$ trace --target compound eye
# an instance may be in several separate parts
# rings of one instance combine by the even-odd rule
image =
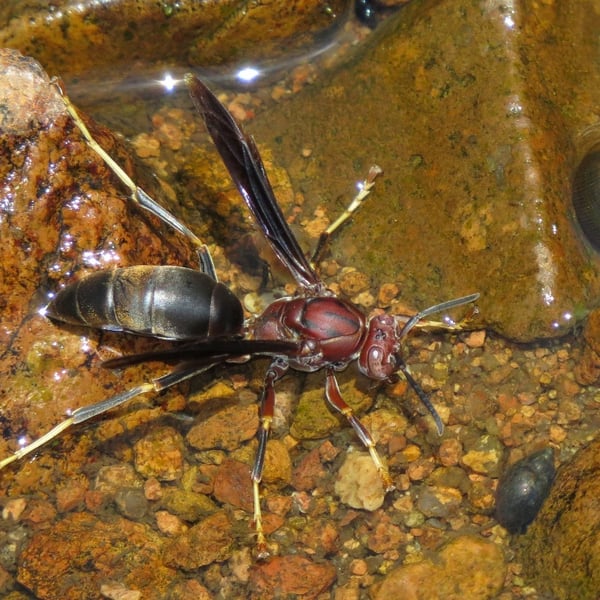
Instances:
[[[386,353],[380,347],[371,347],[366,354],[366,360],[361,360],[363,370],[368,377],[375,379],[383,380],[387,379],[395,372],[396,360],[394,355]]]

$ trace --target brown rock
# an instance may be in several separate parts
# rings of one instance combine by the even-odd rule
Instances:
[[[132,381],[100,368],[101,349],[98,345],[98,336],[90,331],[53,324],[39,313],[53,292],[63,285],[96,269],[135,264],[161,264],[168,244],[170,259],[176,264],[198,264],[193,252],[165,226],[146,216],[142,219],[101,159],[86,144],[66,113],[60,95],[38,64],[12,51],[4,50],[0,52],[0,104],[4,107],[1,126],[0,183],[5,198],[10,198],[9,218],[0,218],[2,277],[0,291],[2,318],[0,333],[0,389],[11,389],[11,394],[0,397],[0,407],[6,430],[0,441],[0,457],[15,449],[17,437],[26,432],[32,439],[47,431],[62,419],[69,410],[101,400],[124,389]],[[100,144],[128,169],[128,160],[109,132],[89,124]],[[127,353],[148,346],[145,341],[107,335],[103,340],[112,348]],[[130,367],[129,374],[140,373],[139,367]],[[145,367],[143,377],[150,375],[154,369]]]
[[[11,580],[12,579],[10,574],[4,567],[0,566],[0,593],[5,594],[5,598],[9,598],[9,595],[7,594]],[[19,600],[21,599],[15,598],[15,600]]]
[[[595,383],[600,379],[600,310],[592,310],[588,316],[583,331],[583,353],[574,371],[577,382],[583,385],[587,385]]]
[[[135,471],[131,464],[121,463],[100,468],[96,476],[94,483],[94,490],[114,495],[121,487],[142,487],[143,483],[142,479]]]
[[[236,406],[227,408],[208,418],[202,420],[191,428],[186,437],[187,442],[192,446],[198,449],[207,449],[220,448],[228,450],[234,450],[244,441],[255,436],[258,426],[258,409],[256,405]]]
[[[307,547],[312,555],[325,556],[333,554],[339,550],[339,534],[336,528],[330,521],[328,517],[324,518],[309,519],[306,527],[299,536],[299,541]]]
[[[172,481],[181,477],[183,470],[183,438],[176,430],[170,427],[164,427],[153,431],[136,442],[134,446],[135,465],[136,471],[146,477],[154,477],[163,481]]]
[[[280,486],[290,484],[292,473],[292,464],[288,449],[282,441],[277,439],[270,439],[267,445],[265,460],[265,465],[263,475],[263,482],[270,483]]]
[[[160,510],[155,513],[156,522],[159,530],[169,536],[174,536],[179,535],[187,531],[187,527],[183,521],[176,516],[166,511],[160,511]]]
[[[141,592],[138,590],[132,590],[120,583],[114,582],[101,584],[100,591],[103,597],[109,600],[141,600]]]
[[[275,557],[263,563],[258,564],[252,569],[249,582],[251,593],[250,598],[265,600],[293,596],[299,600],[308,600],[316,598],[330,588],[336,578],[336,569],[333,565],[326,563],[317,563],[299,555]]]
[[[438,453],[439,453],[440,462],[445,466],[452,466],[458,464],[459,461],[462,454],[462,445],[460,441],[454,438],[451,438],[443,441],[440,445]]]
[[[161,506],[186,521],[195,522],[204,517],[215,512],[217,508],[214,502],[206,495],[183,489],[174,488],[165,489],[160,502]]]
[[[226,459],[219,467],[214,480],[214,486],[213,495],[220,503],[227,503],[233,506],[244,509],[250,513],[253,509],[253,502],[252,483],[250,475],[250,469],[247,464],[234,460]]]
[[[88,490],[89,481],[84,477],[77,477],[68,481],[66,485],[58,489],[56,495],[56,500],[57,510],[60,512],[65,512],[73,509],[84,503],[86,493]]]
[[[10,519],[15,522],[19,521],[27,505],[27,501],[23,498],[14,498],[16,499],[11,499],[6,502],[2,510],[2,518],[6,520]]]
[[[176,584],[172,589],[170,596],[171,598],[179,600],[213,600],[214,596],[210,593],[208,589],[195,579],[190,579]]]
[[[380,554],[390,551],[397,551],[408,542],[408,537],[401,527],[392,523],[386,514],[379,511],[375,514],[375,518],[369,525],[367,536],[367,547],[374,552]]]
[[[600,440],[596,439],[560,467],[550,493],[537,516],[525,535],[520,538],[520,560],[523,564],[525,573],[529,579],[534,581],[540,592],[546,593],[559,600],[575,598],[579,600],[596,600],[600,586],[600,508],[598,502],[600,495]]]
[[[266,7],[258,5],[240,8],[238,0],[205,0],[200,6],[193,3],[179,3],[166,7],[153,3],[141,3],[134,0],[120,0],[110,3],[74,5],[65,0],[58,0],[51,7],[43,3],[23,5],[19,2],[5,2],[0,9],[0,21],[5,24],[0,35],[0,46],[10,46],[35,57],[51,71],[80,78],[92,79],[129,72],[134,61],[141,70],[140,64],[153,65],[159,60],[175,64],[215,65],[230,61],[240,56],[271,59],[294,46],[296,50],[311,41],[313,35],[335,24],[332,15],[343,15],[343,1],[335,0],[330,3],[330,13],[323,11],[318,0],[306,0],[292,5],[283,1]]]
[[[470,333],[465,339],[465,344],[471,348],[479,348],[484,346],[486,335],[486,330],[479,330]]]
[[[87,513],[74,513],[66,516],[64,520],[35,535],[20,557],[17,577],[19,582],[30,590],[41,600],[98,600],[101,585],[110,581],[120,581],[132,590],[139,590],[144,598],[158,600],[165,597],[166,591],[176,575],[175,571],[162,564],[160,537],[148,527],[122,518],[103,521]]]
[[[417,502],[417,506],[420,511],[428,517],[442,517],[447,518],[455,514],[462,501],[462,493],[458,490],[452,487],[432,486],[424,486],[420,489]]]
[[[416,460],[412,462],[407,466],[406,473],[412,481],[422,481],[431,474],[434,468],[434,462],[430,459],[421,457]]]
[[[368,276],[363,273],[361,273],[354,269],[349,268],[342,273],[338,279],[338,284],[339,282],[341,292],[346,296],[351,297],[370,288],[370,284]]]
[[[583,331],[583,338],[586,344],[595,352],[600,353],[600,310],[594,310],[589,313]]]
[[[226,560],[231,556],[233,543],[232,524],[224,511],[220,511],[208,517],[168,544],[165,549],[164,558],[165,564],[185,570],[193,570],[205,565]]]
[[[54,519],[56,515],[56,510],[50,502],[38,499],[32,499],[27,505],[21,516],[21,519],[28,522],[33,525],[46,525]]]
[[[326,437],[334,430],[341,426],[348,426],[346,420],[331,411],[326,405],[323,388],[305,390],[299,397],[297,407],[294,413],[293,420],[290,430],[291,435],[298,439],[316,439]],[[362,390],[355,378],[347,381],[340,381],[340,388],[341,394],[347,404],[359,415],[371,406],[373,398]]]
[[[306,197],[305,214],[311,214],[316,200],[335,217],[338,196],[348,189],[348,178],[361,177],[373,161],[385,170],[385,190],[378,181],[365,209],[331,243],[333,259],[370,276],[374,289],[393,281],[401,287],[404,302],[418,307],[479,290],[480,318],[485,326],[522,341],[561,335],[596,304],[600,293],[600,262],[596,253],[583,243],[573,222],[572,183],[578,160],[597,142],[589,133],[589,117],[600,103],[597,38],[589,33],[596,25],[596,2],[589,0],[573,5],[548,1],[532,11],[528,2],[517,1],[509,18],[499,2],[423,0],[411,2],[378,30],[354,61],[257,119],[254,135],[288,157],[309,141],[313,152],[307,161],[290,161],[290,174]],[[353,171],[351,162],[361,158],[363,173]],[[590,76],[573,81],[572,72],[589,72]],[[447,37],[447,31],[461,32],[459,41]],[[556,32],[552,45],[547,43],[547,31]],[[339,132],[351,132],[342,143]],[[565,118],[563,106],[573,107]]]
[[[482,436],[469,446],[461,458],[461,463],[467,466],[475,472],[497,477],[500,472],[504,455],[504,448],[498,437],[488,434]]]
[[[427,560],[416,564],[399,567],[388,574],[374,596],[374,600],[387,600],[391,598],[403,598],[407,600],[424,600],[434,598],[468,598],[472,600],[480,600],[493,599],[502,588],[506,571],[502,553],[499,547],[493,543],[469,536],[461,536],[448,543],[440,552],[435,564]]]
[[[314,489],[319,481],[326,475],[326,471],[321,462],[321,454],[319,448],[315,448],[306,454],[294,469],[292,475],[292,485],[296,490],[303,491]]]

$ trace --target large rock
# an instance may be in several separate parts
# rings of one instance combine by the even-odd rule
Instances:
[[[162,559],[163,544],[160,536],[148,526],[118,517],[102,520],[88,513],[74,513],[68,515],[61,521],[36,533],[20,558],[18,581],[30,590],[41,600],[95,600],[101,597],[113,597],[99,594],[107,585],[118,582],[132,590],[137,590],[144,598],[155,599],[165,598],[177,575],[175,570],[164,565]]]
[[[136,209],[97,154],[89,148],[67,114],[57,89],[36,62],[9,49],[0,52],[0,104],[2,108],[0,166],[2,201],[0,205],[0,265],[0,305],[2,316],[0,332],[0,410],[4,431],[0,444],[0,454],[2,458],[16,448],[17,439],[24,435],[36,438],[62,419],[69,410],[101,400],[132,385],[135,380],[120,380],[113,373],[100,367],[101,359],[113,356],[115,351],[127,353],[147,347],[147,341],[127,339],[122,335],[99,336],[86,329],[54,325],[39,313],[52,294],[65,284],[87,272],[132,264],[162,264],[168,249],[168,260],[176,264],[198,265],[196,257],[183,241],[160,223]],[[102,145],[126,166],[128,159],[114,137],[104,129],[92,128]],[[145,370],[137,374],[138,381],[153,373]]]
[[[435,562],[428,560],[399,567],[388,573],[374,596],[374,600],[384,600],[401,597],[410,600],[418,600],[428,598],[468,598],[474,600],[484,600],[495,598],[502,587],[506,573],[506,569],[500,548],[493,543],[469,536],[459,536],[448,542],[440,552]]]
[[[364,177],[370,164],[377,163],[386,171],[370,199],[332,246],[336,259],[372,276],[374,288],[385,281],[399,284],[401,297],[416,307],[479,290],[483,323],[510,338],[525,340],[562,334],[600,300],[600,259],[583,240],[574,221],[571,194],[572,177],[580,159],[600,138],[600,69],[598,65],[600,14],[598,1],[534,3],[528,0],[512,2],[473,0],[416,0],[382,26],[349,65],[259,119],[254,137],[275,147],[278,161],[290,165],[291,176],[308,200],[327,205],[331,218],[341,209],[340,195],[349,196],[353,181]],[[298,159],[300,148],[312,148],[310,159]]]
[[[313,37],[338,23],[348,0],[328,1],[329,11],[323,10],[322,0],[302,0],[255,3],[237,0],[215,0],[167,2],[153,2],[134,0],[74,3],[70,0],[24,3],[20,0],[5,0],[0,7],[0,46],[17,49],[41,62],[49,72],[58,73],[65,79],[73,77],[87,81],[118,80],[122,77],[144,77],[160,65],[180,69],[192,66],[212,66],[233,61],[275,57],[313,43]]]
[[[520,556],[527,577],[534,582],[540,592],[558,600],[597,600],[600,587],[600,507],[598,500],[600,496],[600,439],[596,440],[578,452],[571,460],[560,467],[550,495],[527,533],[520,540]]]

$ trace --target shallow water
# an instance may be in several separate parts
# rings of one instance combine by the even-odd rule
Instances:
[[[379,450],[388,461],[397,490],[387,494],[383,506],[373,511],[354,510],[341,502],[333,489],[347,452],[361,447],[350,427],[331,416],[322,399],[322,373],[306,376],[291,372],[278,388],[279,405],[274,437],[282,440],[273,463],[305,464],[311,451],[321,447],[318,474],[305,490],[296,475],[275,475],[263,488],[265,516],[275,515],[276,530],[269,536],[279,556],[301,555],[336,567],[337,580],[321,597],[367,598],[392,568],[424,558],[435,562],[442,543],[466,533],[498,545],[504,552],[505,581],[496,598],[541,598],[514,559],[512,538],[493,520],[493,492],[505,465],[543,446],[551,445],[560,464],[595,437],[600,421],[600,394],[595,386],[583,387],[573,376],[582,353],[581,340],[575,335],[537,344],[517,345],[491,334],[482,341],[471,334],[422,333],[411,337],[406,359],[413,373],[429,393],[447,428],[440,438],[415,395],[401,386],[377,389],[350,369],[340,376],[343,391],[358,405],[361,416],[379,441]],[[78,599],[98,582],[89,573],[99,574],[101,584],[119,583],[125,589],[141,589],[151,583],[164,597],[169,586],[180,585],[179,597],[196,594],[202,585],[213,598],[237,597],[259,581],[246,571],[251,563],[251,514],[247,508],[226,509],[233,524],[231,549],[226,557],[196,568],[165,566],[160,557],[176,535],[205,515],[189,498],[180,504],[166,498],[178,492],[204,494],[218,507],[228,506],[214,496],[214,482],[222,465],[251,462],[256,443],[251,439],[232,444],[233,448],[198,449],[183,441],[191,426],[229,406],[251,406],[256,402],[265,365],[220,368],[195,383],[192,390],[182,389],[123,409],[63,437],[32,460],[21,463],[0,474],[3,513],[0,522],[0,590],[9,598],[55,597],[62,584],[73,589]],[[206,155],[188,145],[204,138],[195,128],[185,95],[160,97],[161,108],[147,105],[147,94],[142,99],[125,107],[120,115],[91,102],[109,123],[130,136],[148,168],[168,180],[179,192],[180,179],[193,179],[188,169],[206,162]],[[51,535],[59,521],[73,521],[81,512],[91,539],[107,535],[101,524],[122,517],[144,528],[127,530],[130,539],[114,538],[128,560],[142,544],[151,569],[113,559],[104,561],[87,547],[68,547],[64,537]],[[228,226],[246,227],[244,209],[234,204],[201,208],[200,229],[216,243],[215,255],[220,258],[229,251]],[[295,229],[307,247],[314,243],[314,230],[322,226],[322,215],[306,214],[284,173],[278,179],[283,206],[296,208]],[[228,94],[239,114],[249,116],[273,101],[270,96],[290,93],[284,85],[261,90],[255,95]],[[345,268],[354,266],[338,254],[337,262],[326,264],[326,282],[332,286],[344,286]],[[261,274],[236,272],[235,285],[240,294],[257,287]],[[48,554],[22,562],[25,550],[36,535]],[[360,291],[358,302],[371,309],[381,289],[369,287]],[[22,575],[38,589],[37,597],[15,584],[16,565],[21,562]],[[185,222],[193,222],[199,205],[192,194],[181,208]],[[159,453],[172,454],[174,479],[165,476]],[[300,68],[286,83],[303,83],[305,76]],[[228,262],[217,258],[217,268],[229,270]],[[402,295],[393,298],[396,311],[401,309]],[[286,275],[274,273],[275,280],[282,286]],[[145,115],[140,123],[130,117],[140,112]],[[106,466],[114,479],[106,483]],[[166,522],[165,512],[176,518]]]

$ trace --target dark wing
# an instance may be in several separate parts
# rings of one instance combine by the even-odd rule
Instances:
[[[299,284],[308,289],[319,289],[322,285],[319,277],[308,261],[284,218],[278,205],[259,153],[252,138],[243,132],[227,109],[223,106],[205,84],[192,74],[187,74],[185,78],[194,104],[201,115],[218,151],[234,182],[257,222],[279,259],[289,270]]]
[[[185,362],[215,364],[229,360],[241,359],[249,355],[256,356],[295,356],[299,353],[301,348],[300,344],[294,342],[273,340],[256,340],[240,338],[217,338],[213,339],[206,339],[196,342],[186,343],[165,349],[124,356],[104,361],[101,365],[107,368],[119,368],[150,361],[167,362]]]

